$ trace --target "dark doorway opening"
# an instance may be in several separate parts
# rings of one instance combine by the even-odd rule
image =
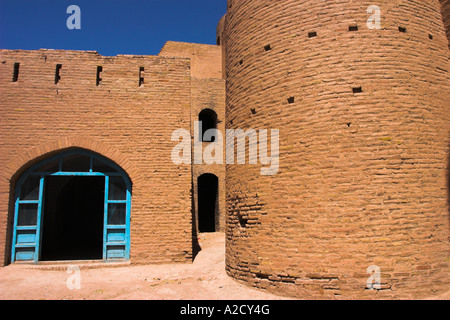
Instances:
[[[217,227],[219,222],[218,209],[218,178],[213,174],[202,174],[198,179],[198,220],[199,232],[214,232],[217,230],[216,225]]]
[[[214,142],[216,137],[212,136],[211,138],[206,138],[205,135],[206,131],[210,129],[217,129],[217,115],[213,110],[207,109],[205,109],[200,112],[199,116],[199,120],[202,124],[202,132],[201,141],[204,142]]]
[[[45,178],[45,186],[42,239],[41,256],[40,260],[44,261],[65,260],[94,260],[103,258],[103,237],[105,177],[50,176]]]

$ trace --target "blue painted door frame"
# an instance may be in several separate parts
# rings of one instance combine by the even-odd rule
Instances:
[[[84,176],[88,177],[97,176],[105,177],[104,195],[103,254],[103,261],[129,260],[130,250],[130,224],[131,202],[131,183],[126,173],[118,166],[105,158],[85,150],[77,149],[60,153],[34,165],[25,172],[19,179],[16,185],[15,192],[14,225],[12,244],[11,262],[20,261],[25,261],[37,263],[40,259],[43,217],[45,211],[43,203],[45,192],[45,178],[51,176]]]

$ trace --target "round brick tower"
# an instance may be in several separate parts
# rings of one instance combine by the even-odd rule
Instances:
[[[425,298],[443,294],[449,287],[449,224],[448,187],[450,127],[449,51],[439,0],[400,1],[382,0],[377,2],[379,9],[370,6],[374,1],[229,0],[224,33],[227,86],[227,129],[279,129],[279,172],[271,176],[261,176],[261,164],[227,164],[227,234],[226,267],[229,275],[252,286],[299,298]]]
[[[450,0],[440,0],[442,8],[442,14],[447,34],[447,37],[449,40],[450,41]],[[449,44],[449,49],[450,47],[450,43]]]

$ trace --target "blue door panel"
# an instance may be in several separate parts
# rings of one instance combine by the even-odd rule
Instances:
[[[107,258],[108,260],[115,259],[124,259],[125,257],[125,246],[108,246],[107,251]]]
[[[107,243],[115,243],[119,242],[121,243],[125,243],[126,240],[125,229],[113,229],[107,231]]]
[[[22,248],[18,247],[17,249],[16,247],[16,251],[15,255],[16,261],[33,261],[35,256],[35,249],[34,247],[28,248]]]
[[[17,238],[16,243],[17,245],[30,244],[36,244],[36,231],[30,230],[20,230],[18,231],[17,232]]]

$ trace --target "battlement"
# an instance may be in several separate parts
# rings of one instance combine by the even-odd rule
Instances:
[[[22,86],[31,85],[38,87],[51,87],[56,85],[60,88],[70,89],[80,86],[114,89],[125,88],[145,91],[171,75],[179,74],[185,68],[190,68],[190,76],[201,79],[222,79],[222,52],[220,46],[168,41],[157,56],[147,55],[130,55],[102,56],[96,51],[52,50],[48,49],[32,50],[0,50],[1,70],[0,79],[2,83],[16,82]]]
[[[190,77],[190,59],[164,56],[152,56],[118,55],[113,57],[103,56],[94,51],[74,51],[41,49],[32,51],[18,50],[0,50],[1,69],[0,82],[4,85],[32,86],[36,88],[55,88],[73,90],[81,87],[113,90],[124,89],[124,88],[144,91],[148,91],[158,82],[166,80],[171,77]]]

